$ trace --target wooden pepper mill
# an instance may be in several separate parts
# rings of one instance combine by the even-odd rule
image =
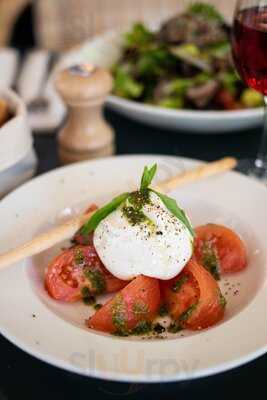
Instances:
[[[82,64],[71,67],[64,70],[59,73],[55,82],[57,90],[68,107],[68,117],[65,125],[59,133],[58,139],[60,160],[64,164],[100,157],[108,156],[114,153],[114,134],[113,130],[106,122],[103,117],[102,112],[103,105],[106,97],[112,90],[112,78],[109,72],[103,69],[87,64]]]

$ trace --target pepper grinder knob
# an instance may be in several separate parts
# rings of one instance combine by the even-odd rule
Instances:
[[[56,88],[59,94],[68,107],[68,115],[66,123],[59,133],[58,137],[59,149],[59,157],[62,163],[65,164],[94,158],[107,156],[114,153],[114,132],[104,119],[102,111],[105,99],[112,89],[113,80],[109,72],[103,69],[87,64],[81,64],[65,69],[58,74],[55,82]]]

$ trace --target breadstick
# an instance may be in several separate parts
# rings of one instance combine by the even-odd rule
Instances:
[[[94,211],[92,211],[86,214],[79,215],[71,219],[65,223],[55,227],[50,230],[39,235],[30,241],[24,244],[1,255],[0,256],[0,269],[29,257],[37,254],[59,243],[64,240],[68,239],[74,235],[89,218],[93,215]]]
[[[232,169],[236,167],[238,161],[234,158],[228,157],[217,161],[202,165],[198,167],[175,176],[163,182],[159,185],[155,187],[155,191],[156,190],[163,192],[168,192],[176,188],[185,184],[194,182],[199,181],[210,176],[225,172]]]
[[[74,217],[65,223],[55,227],[48,231],[39,235],[30,241],[24,244],[1,255],[0,256],[0,269],[1,269],[31,256],[35,255],[73,236],[92,215],[93,215],[94,211]],[[163,182],[154,188],[161,192],[168,191],[187,183],[196,181],[212,175],[232,169],[236,166],[236,160],[232,158],[225,158],[218,161],[203,165],[194,169],[173,177]]]

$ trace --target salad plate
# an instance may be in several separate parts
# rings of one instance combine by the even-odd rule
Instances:
[[[28,353],[52,365],[87,376],[119,381],[144,382],[170,382],[207,376],[239,366],[265,353],[267,349],[267,319],[265,309],[267,298],[266,282],[267,253],[265,242],[267,232],[265,218],[267,195],[266,188],[257,182],[235,172],[229,172],[175,190],[170,193],[187,212],[194,226],[210,222],[227,225],[238,233],[246,244],[249,263],[246,270],[229,276],[220,281],[221,290],[227,301],[227,306],[224,318],[220,323],[211,328],[193,332],[182,331],[163,339],[158,337],[119,337],[88,329],[83,322],[88,316],[90,306],[81,303],[69,304],[57,302],[49,297],[44,287],[44,275],[48,262],[68,243],[63,243],[35,256],[1,271],[0,290],[0,330],[3,336]],[[62,168],[39,177],[24,185],[3,199],[0,204],[0,217],[4,227],[1,231],[0,253],[31,239],[48,228],[56,225],[93,203],[101,205],[123,191],[133,190],[138,184],[144,165],[158,164],[157,181],[162,181],[178,173],[197,166],[200,162],[187,159],[163,156],[142,155],[138,156],[121,156],[82,163]]]
[[[112,94],[107,99],[107,106],[134,120],[161,128],[211,134],[223,133],[252,128],[262,122],[263,116],[261,95],[245,87],[236,74],[231,59],[230,34],[230,26],[212,6],[202,3],[192,4],[185,12],[166,21],[159,27],[152,24],[138,23],[127,29],[105,33],[89,41],[62,57],[56,69],[65,67],[78,63],[90,63],[110,70],[114,78],[114,88]],[[200,32],[197,36],[193,32]]]

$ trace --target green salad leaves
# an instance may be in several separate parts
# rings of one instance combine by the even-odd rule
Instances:
[[[79,232],[83,235],[87,235],[95,230],[99,223],[111,213],[119,207],[128,200],[131,202],[132,195],[136,198],[146,198],[150,191],[154,193],[158,196],[169,211],[176,217],[180,220],[189,231],[194,238],[194,231],[190,222],[187,217],[185,213],[178,205],[175,199],[158,192],[150,188],[150,186],[155,175],[157,170],[157,164],[154,164],[151,168],[145,166],[142,176],[139,191],[132,193],[127,192],[120,195],[116,197],[103,207],[97,210],[87,222],[83,226]],[[137,196],[138,192],[141,196]]]
[[[140,23],[135,23],[131,32],[126,33],[125,36],[126,45],[130,47],[142,47],[146,46],[151,43],[153,39],[153,35],[144,25]]]
[[[120,53],[111,68],[114,79],[113,94],[121,98],[134,101],[143,104],[173,109],[208,110],[225,110],[249,108],[255,108],[262,105],[263,97],[257,92],[247,88],[235,73],[231,55],[231,27],[217,9],[206,1],[202,2],[193,0],[181,13],[172,15],[155,30],[143,23],[134,23],[128,32],[122,35],[122,44]]]

